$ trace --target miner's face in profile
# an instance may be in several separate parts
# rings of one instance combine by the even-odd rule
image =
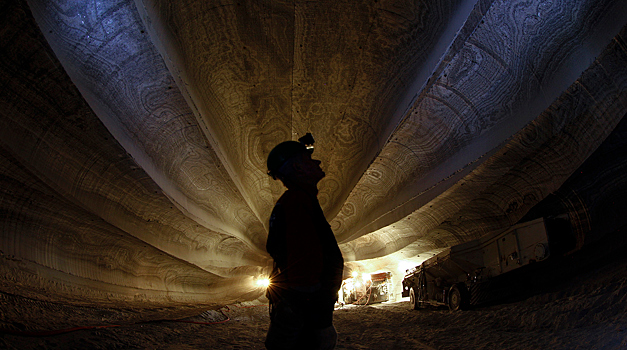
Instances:
[[[320,165],[321,161],[312,158],[310,152],[303,152],[296,156],[292,163],[292,166],[294,170],[294,174],[298,179],[294,179],[301,183],[314,186],[323,178],[324,178],[325,174]]]

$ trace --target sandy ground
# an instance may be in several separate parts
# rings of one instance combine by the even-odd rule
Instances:
[[[369,305],[346,305],[338,308],[334,316],[339,338],[337,349],[617,349],[627,349],[627,255],[621,247],[612,251],[596,252],[597,256],[605,256],[601,261],[595,260],[591,263],[580,257],[574,257],[557,266],[543,278],[533,275],[533,288],[488,306],[476,307],[470,310],[453,312],[446,309],[431,309],[411,310],[407,300]],[[15,311],[16,315],[5,312],[1,314],[4,327],[29,330],[36,329],[44,330],[69,328],[75,326],[120,325],[116,327],[79,330],[62,334],[43,336],[29,336],[0,333],[0,349],[263,349],[263,342],[269,321],[267,305],[257,302],[226,306],[214,311],[190,308],[144,310],[88,309],[34,302]],[[0,295],[0,302],[6,305],[12,302],[10,295]],[[180,321],[141,321],[147,319],[177,319]]]

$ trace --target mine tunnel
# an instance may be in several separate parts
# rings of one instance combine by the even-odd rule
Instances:
[[[389,300],[401,300],[404,272],[445,250],[541,217],[545,220],[556,257],[572,254],[624,227],[627,189],[627,124],[627,2],[621,0],[525,1],[469,0],[437,1],[286,1],[122,0],[118,1],[6,0],[2,1],[0,129],[0,291],[6,316],[22,302],[38,301],[81,306],[155,308],[197,305],[211,307],[263,299],[266,290],[256,282],[267,277],[273,263],[265,248],[270,211],[285,188],[267,175],[266,158],[274,145],[312,133],[316,139],[315,152],[327,176],[320,182],[318,198],[344,256],[346,279],[353,273],[388,273],[390,278]],[[3,319],[3,329],[21,320]]]

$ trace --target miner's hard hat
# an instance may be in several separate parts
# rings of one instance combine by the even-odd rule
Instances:
[[[286,141],[275,146],[269,154],[267,160],[268,175],[270,175],[274,179],[278,178],[276,176],[280,168],[290,159],[304,152],[308,152],[307,147],[303,144],[299,142],[293,141]]]

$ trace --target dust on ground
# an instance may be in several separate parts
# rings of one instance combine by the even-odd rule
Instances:
[[[555,265],[542,276],[534,274],[525,277],[527,281],[509,289],[531,286],[528,290],[488,306],[477,307],[464,311],[451,311],[447,309],[411,309],[407,300],[369,305],[347,305],[337,308],[333,318],[339,335],[338,349],[486,349],[530,350],[541,349],[627,349],[627,257],[621,244],[611,249],[607,246],[599,247],[603,251],[583,252],[588,255],[570,257]],[[264,349],[263,342],[269,325],[268,306],[258,301],[242,303],[213,309],[188,307],[143,310],[125,309],[98,309],[39,302],[25,303],[23,299],[13,307],[7,306],[17,301],[15,296],[0,294],[2,328],[37,333],[32,336],[0,333],[0,349],[183,349]],[[99,325],[114,327],[84,329],[47,336],[39,331],[71,328],[78,326],[94,327]],[[603,257],[588,261],[584,256]]]

